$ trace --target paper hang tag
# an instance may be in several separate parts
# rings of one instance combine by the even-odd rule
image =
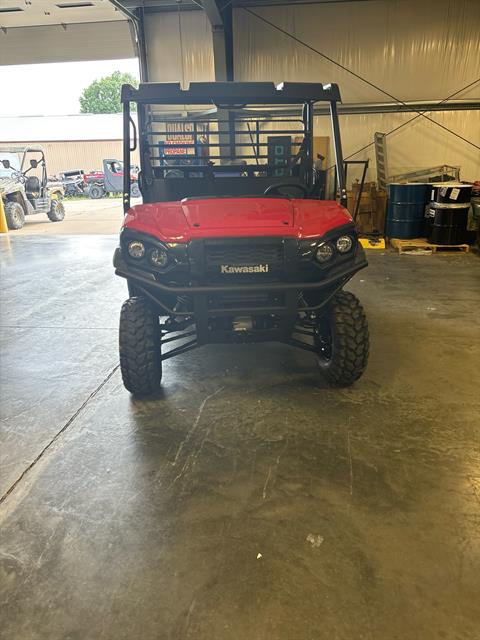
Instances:
[[[460,189],[456,188],[453,188],[450,194],[450,199],[454,200],[458,200],[457,199],[460,193]]]
[[[446,187],[442,187],[440,190],[440,195],[443,197],[445,197],[447,193],[447,189]]]

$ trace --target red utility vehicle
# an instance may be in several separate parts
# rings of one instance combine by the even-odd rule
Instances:
[[[115,273],[127,279],[130,298],[122,306],[120,321],[120,364],[125,388],[137,395],[151,394],[159,390],[163,360],[208,343],[279,341],[315,353],[322,372],[333,386],[350,385],[361,376],[367,364],[369,344],[367,320],[357,297],[342,289],[349,279],[368,264],[346,205],[345,181],[337,109],[340,98],[338,86],[313,83],[222,83],[192,83],[186,91],[177,83],[145,83],[137,89],[125,84],[122,91],[124,122],[124,222],[114,259]],[[321,101],[329,103],[341,203],[320,199],[323,186],[313,158],[314,104]],[[139,181],[144,203],[130,208],[130,152],[137,147],[137,134],[130,112],[130,102],[137,103],[141,165]]]

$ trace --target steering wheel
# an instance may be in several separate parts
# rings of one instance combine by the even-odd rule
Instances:
[[[284,188],[291,189],[289,188],[297,189],[302,192],[304,198],[308,197],[309,190],[306,186],[300,183],[279,183],[271,185],[264,191],[264,195],[289,195],[282,192]]]
[[[25,175],[21,172],[17,171],[12,171],[11,175],[12,179],[13,179],[21,183],[21,184],[25,184],[26,183],[26,179]]]

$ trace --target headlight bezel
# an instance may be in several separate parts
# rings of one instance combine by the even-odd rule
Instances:
[[[130,258],[136,261],[140,261],[144,258],[146,253],[146,249],[145,245],[142,241],[137,239],[133,239],[128,242],[127,247],[127,251]],[[142,252],[138,255],[134,255],[133,250],[134,252],[134,245],[136,245],[138,249]]]
[[[317,244],[314,254],[315,259],[320,265],[324,265],[331,261],[335,254],[335,249],[331,242],[327,241],[322,241]],[[327,250],[326,255],[321,259],[319,256],[319,252],[324,249]]]
[[[187,243],[177,242],[171,243],[162,241],[154,236],[126,227],[121,231],[120,238],[120,246],[123,256],[131,266],[154,274],[165,275],[179,267],[183,268],[188,262]],[[151,259],[151,254],[155,249],[164,250],[168,257],[168,261],[164,267],[155,264]],[[132,242],[141,242],[145,247],[145,254],[140,258],[135,258],[130,255],[128,248]]]
[[[352,236],[348,234],[343,234],[336,239],[335,244],[335,248],[338,253],[343,256],[349,253],[352,249],[354,245],[354,240]],[[346,240],[350,243],[346,249],[341,249],[339,246],[339,242],[344,241]]]
[[[298,246],[298,255],[299,263],[305,267],[309,264],[313,264],[318,269],[324,270],[329,269],[340,263],[354,259],[357,252],[358,238],[355,229],[351,224],[331,230],[320,237],[311,237],[300,240]],[[322,262],[317,260],[316,254],[319,247],[327,243],[333,247],[333,254],[331,258]],[[348,250],[343,253],[339,251],[336,245],[339,239],[348,236],[351,240],[351,245]]]
[[[158,246],[154,246],[149,252],[149,262],[153,267],[161,269],[165,269],[168,265],[170,261],[170,257],[167,248],[162,247]],[[165,258],[164,262],[160,262],[154,259],[154,254],[160,254],[166,257]]]

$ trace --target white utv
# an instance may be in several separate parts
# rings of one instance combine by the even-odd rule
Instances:
[[[63,186],[58,182],[52,182],[48,180],[44,152],[41,147],[0,147],[0,195],[3,201],[8,228],[12,230],[23,228],[25,221],[25,216],[44,212],[53,223],[63,220],[65,212],[62,200],[64,193]],[[37,175],[28,175],[29,171],[37,170]]]

